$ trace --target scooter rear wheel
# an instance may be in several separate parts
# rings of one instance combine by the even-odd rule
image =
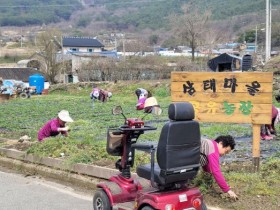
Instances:
[[[202,206],[202,210],[207,210],[207,207],[205,203],[203,201]]]
[[[93,199],[93,209],[96,210],[112,210],[112,209],[109,199],[107,195],[104,191],[105,190],[99,189],[95,192]]]

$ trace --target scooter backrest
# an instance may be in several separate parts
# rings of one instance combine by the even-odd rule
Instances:
[[[196,171],[199,166],[200,154],[200,144],[201,146],[200,137],[200,130],[199,123],[194,120],[194,109],[191,103],[185,102],[178,103],[173,103],[169,105],[168,113],[170,121],[166,123],[163,127],[161,132],[157,150],[157,158],[158,164],[161,170],[161,174],[171,174],[175,171],[193,170]],[[192,179],[196,172],[189,177],[185,177],[187,179]],[[182,179],[183,177],[179,177],[177,178]],[[195,167],[196,169],[192,169]]]
[[[176,103],[170,104],[168,111],[169,119],[172,120],[177,121],[190,120],[194,119],[195,115],[193,106],[192,105],[192,104],[185,102],[178,102],[180,103]]]

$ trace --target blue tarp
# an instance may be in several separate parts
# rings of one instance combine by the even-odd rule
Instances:
[[[3,84],[0,88],[0,93],[3,94],[7,94],[11,95],[15,94],[18,88],[22,88],[22,89],[26,87],[25,83],[21,81],[13,80],[3,80]]]

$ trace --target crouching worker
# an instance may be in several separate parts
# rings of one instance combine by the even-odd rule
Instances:
[[[95,87],[91,90],[93,91],[90,93],[90,98],[94,100],[98,99],[100,94],[100,89],[99,89]]]
[[[109,98],[110,99],[112,97],[112,93],[108,91],[100,89],[99,94],[99,98],[98,99],[102,102],[107,102]]]
[[[157,109],[160,108],[160,104],[159,106],[158,103],[155,97],[150,97],[148,98],[147,98],[144,104],[144,113],[152,113],[153,111],[158,112],[158,110],[160,110],[160,113],[157,114],[159,115],[161,114],[161,110],[162,109]]]
[[[71,122],[73,122],[73,120],[70,116],[68,111],[64,110],[62,110],[58,113],[58,117],[50,120],[40,129],[38,135],[38,139],[40,142],[44,140],[45,138],[57,136],[57,135],[61,134],[65,136],[68,136],[69,128],[70,127],[66,126],[66,123]]]
[[[261,128],[261,140],[272,140],[275,135],[276,137],[276,131],[275,126],[278,122],[279,124],[280,116],[280,109],[272,105],[272,117],[271,124],[262,125]],[[275,99],[279,104],[280,102],[280,95],[276,95],[275,98]]]
[[[223,192],[228,193],[228,195],[232,198],[236,200],[238,199],[237,195],[231,190],[229,185],[227,183],[221,171],[219,161],[220,157],[225,155],[232,151],[233,150],[235,146],[235,142],[232,136],[228,135],[226,136],[219,136],[214,140],[202,139],[201,142],[201,147],[200,152],[201,154],[200,163],[204,171],[210,173],[214,178],[217,183],[222,190]]]
[[[137,88],[135,92],[136,96],[137,96],[137,100],[136,109],[139,110],[143,110],[145,105],[145,102],[147,98],[152,97],[152,96],[151,92],[146,90],[142,88]]]
[[[108,91],[104,90],[94,87],[92,90],[92,92],[90,94],[90,98],[93,100],[98,100],[102,102],[105,102],[112,97],[112,93]]]

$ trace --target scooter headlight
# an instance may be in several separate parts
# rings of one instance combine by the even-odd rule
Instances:
[[[165,205],[165,210],[175,210],[175,208],[172,204],[169,204]]]

